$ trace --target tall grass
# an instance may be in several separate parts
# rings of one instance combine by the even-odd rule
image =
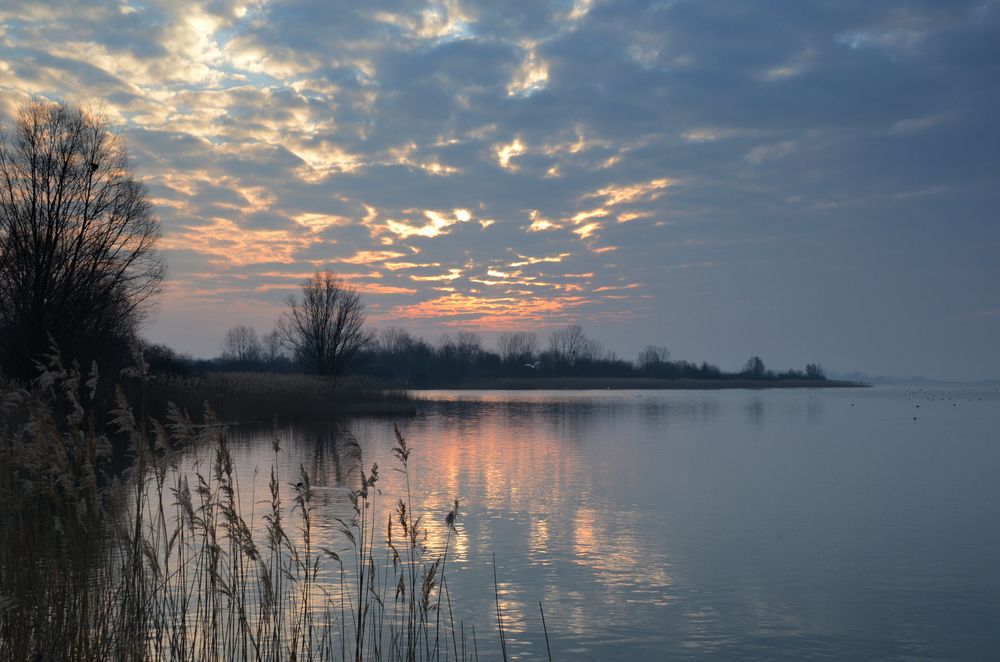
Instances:
[[[301,466],[296,476],[279,475],[281,441],[275,428],[272,445],[274,456],[261,518],[247,511],[224,428],[208,408],[200,425],[172,404],[163,422],[136,415],[121,391],[111,417],[113,428],[107,435],[96,429],[90,410],[97,374],[86,379],[54,357],[31,389],[6,389],[0,398],[0,497],[4,512],[0,533],[0,660],[466,660],[478,658],[478,642],[454,616],[445,573],[459,502],[444,516],[448,527],[444,550],[429,552],[422,517],[413,513],[409,481],[410,446],[397,427],[392,452],[407,489],[384,522],[376,522],[379,466],[365,463],[357,440],[347,442],[359,468],[350,493],[351,515],[338,520],[339,551],[316,540],[311,477]],[[111,439],[128,444],[128,462],[125,471],[110,473]],[[212,449],[210,462],[185,468],[180,461],[183,450],[194,447]]]

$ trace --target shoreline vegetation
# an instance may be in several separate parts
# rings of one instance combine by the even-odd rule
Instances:
[[[739,378],[705,379],[679,378],[620,378],[540,377],[536,378],[501,378],[462,382],[454,385],[435,387],[444,390],[656,390],[708,390],[741,389],[828,388],[868,387],[866,383],[827,379],[822,380],[788,379],[759,380]]]
[[[349,463],[347,508],[330,535],[319,535],[313,511],[313,489],[308,471],[284,466],[281,437],[273,432],[270,480],[263,496],[240,484],[224,427],[208,408],[200,425],[172,404],[161,421],[134,410],[121,389],[105,426],[95,424],[106,411],[93,399],[98,376],[86,377],[53,356],[46,371],[27,388],[0,384],[0,499],[9,515],[0,521],[0,659],[19,660],[400,660],[478,660],[478,647],[498,637],[505,652],[498,582],[496,632],[471,629],[448,588],[449,551],[459,535],[459,502],[443,503],[439,514],[413,512],[408,464],[412,450],[397,426],[391,454],[404,479],[399,493],[382,493],[378,464],[363,456],[361,444],[345,432],[344,461]],[[128,460],[124,469],[111,466],[114,446],[125,446]],[[391,505],[385,520],[375,505],[383,499]]]
[[[421,400],[419,390],[594,390],[684,390],[840,388],[867,387],[865,383],[830,379],[750,379],[738,377],[715,378],[581,377],[501,377],[437,382],[415,389],[364,377],[355,377],[332,380],[302,373],[246,372],[207,372],[191,375],[163,374],[151,376],[144,385],[146,412],[153,417],[164,418],[168,413],[168,402],[185,411],[202,411],[207,407],[213,411],[220,421],[231,424],[271,421],[275,416],[282,420],[300,420],[345,418],[355,416],[413,416]],[[126,387],[126,393],[136,402],[140,396],[137,385]]]
[[[708,363],[673,359],[665,346],[646,346],[633,361],[617,357],[575,324],[552,332],[545,350],[534,332],[506,332],[499,335],[494,349],[486,346],[479,335],[468,330],[444,335],[434,344],[395,326],[358,334],[358,343],[340,365],[347,372],[308,370],[320,364],[304,355],[284,352],[279,330],[260,336],[253,328],[241,324],[227,331],[221,355],[211,359],[193,359],[164,345],[150,344],[143,349],[157,382],[152,388],[159,402],[174,401],[193,411],[207,401],[224,420],[266,420],[267,408],[282,418],[310,418],[344,415],[385,415],[415,413],[417,396],[412,390],[449,390],[498,389],[507,390],[728,389],[837,388],[866,386],[860,382],[828,379],[821,364],[808,362],[803,369],[772,370],[758,356],[751,356],[739,371],[728,372]],[[304,287],[306,294],[321,280],[327,288],[339,287],[330,274],[321,274]],[[362,306],[359,299],[352,298],[352,309]]]
[[[207,372],[193,375],[153,374],[145,384],[147,409],[155,417],[165,417],[169,403],[184,411],[202,411],[207,406],[224,423],[269,422],[276,416],[282,420],[328,418],[342,418],[354,416],[406,416],[416,413],[416,401],[409,391],[392,387],[372,380],[354,377],[332,380],[309,374],[261,372]],[[138,394],[134,385],[129,392],[134,400]]]

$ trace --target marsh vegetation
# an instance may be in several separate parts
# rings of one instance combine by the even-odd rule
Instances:
[[[312,479],[303,467],[293,475],[280,474],[282,441],[275,432],[266,495],[254,494],[254,485],[240,485],[224,427],[209,409],[199,424],[173,405],[163,421],[139,416],[120,390],[107,433],[96,428],[90,400],[98,376],[83,376],[54,357],[30,389],[8,388],[3,391],[0,497],[6,512],[0,537],[0,658],[51,660],[328,660],[476,660],[485,633],[467,629],[447,587],[448,556],[460,511],[456,500],[446,512],[415,514],[409,491],[410,446],[396,427],[392,455],[408,489],[397,497],[386,520],[376,520],[376,500],[381,499],[379,465],[364,458],[356,440],[345,444],[350,460],[349,516],[336,519],[336,540],[315,534]],[[426,541],[427,518],[442,518],[447,532],[442,546],[433,547]],[[109,473],[114,441],[127,443],[128,466]],[[185,469],[178,455],[197,448],[206,461]]]

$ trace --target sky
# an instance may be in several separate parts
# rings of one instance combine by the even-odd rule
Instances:
[[[146,183],[162,226],[161,246],[170,272],[145,335],[197,356],[217,355],[226,329],[240,323],[267,332],[306,276],[329,268],[362,293],[374,327],[401,326],[430,339],[461,330],[478,331],[489,343],[500,330],[536,331],[544,346],[550,330],[575,323],[626,359],[648,344],[667,345],[674,357],[737,369],[753,354],[778,370],[818,361],[829,370],[966,380],[1000,376],[1000,2],[953,0],[652,1],[624,0],[381,2],[318,0],[189,2],[0,1],[0,116],[6,125],[31,95],[98,109],[125,139],[137,176]]]

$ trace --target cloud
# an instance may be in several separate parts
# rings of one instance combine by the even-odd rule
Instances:
[[[530,232],[540,232],[549,230],[560,229],[564,226],[542,216],[538,210],[534,209],[529,211],[529,218],[531,222],[527,229]]]
[[[0,114],[8,124],[18,102],[32,95],[68,99],[100,109],[120,129],[161,221],[171,269],[170,310],[182,310],[186,290],[194,301],[223,303],[235,310],[275,306],[292,276],[331,266],[350,272],[381,320],[427,324],[548,324],[573,319],[603,327],[596,332],[631,343],[631,335],[613,324],[632,314],[667,322],[683,309],[694,322],[669,328],[698,352],[707,342],[695,324],[732,328],[723,311],[765,293],[797,310],[795,319],[827,320],[820,297],[799,296],[803,260],[819,280],[847,264],[876,278],[886,267],[875,246],[899,256],[899,270],[933,264],[951,290],[970,293],[966,310],[990,310],[996,305],[968,282],[997,282],[997,267],[978,252],[995,245],[997,71],[1000,19],[994,2],[805,2],[752,7],[740,2],[493,2],[458,0],[352,5],[337,1],[120,3],[85,1],[11,3],[0,7]],[[823,324],[816,322],[817,344],[836,347]],[[932,325],[914,302],[905,320]],[[203,346],[196,354],[218,349],[209,323]],[[823,296],[841,302],[840,290],[830,285]],[[576,296],[550,308],[543,298]],[[755,322],[762,328],[781,320],[777,314]],[[974,256],[953,263],[934,255]],[[153,328],[173,329],[167,315]],[[965,343],[988,353],[979,339]]]
[[[892,124],[889,130],[890,134],[904,135],[914,133],[922,132],[945,123],[949,119],[944,115],[930,115],[926,116],[902,119],[897,121]]]
[[[782,158],[791,154],[796,150],[796,142],[791,140],[787,140],[772,144],[762,145],[754,148],[746,154],[745,159],[750,163],[757,165],[772,160]]]
[[[415,304],[400,306],[394,309],[391,314],[399,318],[428,319],[440,320],[447,326],[463,326],[484,329],[521,329],[540,322],[553,325],[572,316],[574,310],[589,302],[583,296],[544,297],[505,296],[493,297],[456,293],[452,293]]]
[[[511,162],[513,159],[520,156],[526,152],[526,148],[519,138],[515,138],[513,141],[507,144],[496,144],[493,149],[497,160],[502,169],[517,170],[517,165]]]
[[[616,185],[608,186],[583,196],[583,199],[603,197],[606,205],[613,206],[636,202],[644,199],[655,200],[660,196],[663,191],[674,183],[670,179],[662,178],[629,185]]]
[[[168,251],[172,249],[184,249],[205,255],[209,262],[219,267],[276,263],[291,264],[296,262],[300,251],[314,241],[285,230],[244,230],[232,221],[224,219],[216,219],[201,225],[189,226],[166,234],[161,241],[161,246]]]
[[[572,254],[567,252],[549,256],[537,257],[529,257],[522,255],[518,255],[519,260],[508,264],[513,267],[518,267],[528,265],[533,265],[543,263],[558,263],[569,257]]]
[[[360,251],[349,257],[342,257],[338,261],[348,264],[367,264],[395,259],[404,256],[405,253],[394,251]]]
[[[508,96],[514,96],[526,97],[545,89],[549,76],[548,64],[539,57],[534,44],[525,44],[525,54],[523,62],[516,70],[507,88]]]
[[[468,209],[454,209],[450,213],[431,210],[425,210],[421,212],[427,221],[420,225],[414,224],[408,220],[400,221],[388,219],[384,226],[384,231],[391,233],[402,239],[418,236],[417,237],[433,238],[448,233],[449,229],[457,223],[468,223],[473,216]]]
[[[602,226],[602,224],[598,222],[591,222],[578,226],[571,231],[582,239],[587,239],[596,233]]]
[[[452,268],[447,271],[447,273],[435,275],[409,275],[409,279],[416,282],[448,282],[456,280],[462,276],[463,270],[459,268]]]

